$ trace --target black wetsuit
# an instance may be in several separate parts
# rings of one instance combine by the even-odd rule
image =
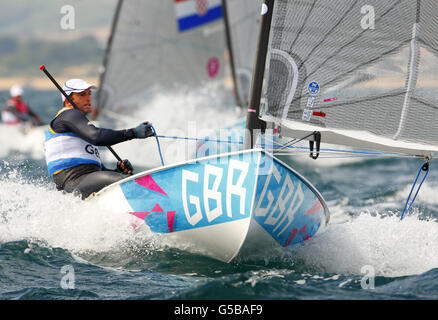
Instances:
[[[102,165],[102,168],[93,164],[84,164],[65,169],[54,175],[54,181],[58,190],[64,190],[67,192],[79,192],[84,200],[91,194],[98,191],[112,183],[130,176],[117,170],[109,170]],[[73,132],[82,139],[96,146],[109,146],[135,138],[135,134],[133,129],[119,130],[114,130],[102,128],[98,128],[91,124],[84,114],[78,110],[73,109],[69,109],[58,115],[50,124],[54,132],[61,133]]]

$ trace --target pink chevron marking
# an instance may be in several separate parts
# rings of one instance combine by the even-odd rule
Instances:
[[[129,214],[131,214],[142,220],[146,218],[146,216],[151,212],[129,212]]]
[[[300,232],[304,233],[305,234],[304,239],[304,241],[306,241],[312,237],[310,236],[306,233],[306,225],[305,225],[301,228]]]
[[[162,194],[167,196],[167,195],[153,179],[149,176],[143,176],[143,177],[136,179],[135,178],[135,183],[136,183],[142,186],[151,190]]]
[[[163,210],[158,203],[157,203],[151,211],[154,212],[163,212]]]
[[[170,234],[171,233],[173,232],[173,226],[175,215],[176,212],[174,211],[168,211],[167,214],[167,220]]]
[[[318,199],[313,206],[307,211],[303,214],[305,215],[309,215],[314,213],[318,211],[322,208],[321,202]]]
[[[296,234],[299,231],[295,228],[294,228],[288,240],[284,246],[285,247],[287,247],[294,238]]]

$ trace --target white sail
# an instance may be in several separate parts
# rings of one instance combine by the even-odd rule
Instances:
[[[243,107],[248,107],[250,89],[252,78],[255,55],[257,47],[257,39],[259,31],[260,15],[262,2],[257,0],[223,0],[226,3],[228,20],[230,28],[230,37],[234,63],[239,100]]]
[[[433,13],[438,11],[438,1],[390,0],[307,0],[297,1],[275,0],[270,34],[269,57],[265,74],[265,84],[262,102],[262,119],[277,123],[282,135],[301,138],[319,130],[323,142],[391,152],[428,156],[438,150],[438,97],[437,93],[438,77],[438,22]]]
[[[108,46],[98,96],[98,108],[119,112],[137,105],[149,98],[157,91],[162,92],[176,91],[181,92],[192,92],[210,86],[214,87],[215,99],[229,97],[232,87],[224,89],[224,83],[230,72],[226,57],[226,45],[221,0],[178,0],[157,1],[153,0],[120,0],[117,8],[111,37]]]

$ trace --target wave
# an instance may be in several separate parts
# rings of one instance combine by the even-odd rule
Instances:
[[[136,243],[150,242],[151,234],[136,231],[137,218],[132,217],[123,212],[104,210],[92,202],[82,201],[79,197],[72,194],[65,194],[56,190],[54,185],[42,179],[35,179],[31,180],[21,177],[19,173],[12,171],[5,177],[0,178],[0,243],[24,240],[39,242],[53,248],[59,247],[77,253],[90,251],[97,252],[104,252],[122,248],[126,245],[131,246]]]
[[[341,209],[332,215],[331,222],[324,232],[294,249],[294,257],[326,273],[349,274],[358,275],[363,273],[368,267],[378,276],[392,277],[419,274],[438,267],[438,224],[436,220],[425,220],[419,218],[421,212],[417,212],[406,217],[401,221],[398,215],[380,215],[378,211],[365,212],[353,217]]]

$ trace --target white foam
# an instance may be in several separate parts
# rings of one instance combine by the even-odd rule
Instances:
[[[433,180],[431,181],[425,180],[420,190],[414,203],[416,204],[421,203],[425,203],[433,205],[438,204],[438,197],[436,196],[438,191],[438,186],[434,185]],[[401,190],[397,191],[395,195],[391,197],[388,197],[388,200],[392,201],[402,201],[402,200],[406,201],[412,188],[413,181],[412,184],[409,184],[402,188]],[[413,192],[415,192],[419,184],[418,181],[416,187]],[[415,195],[411,194],[411,199]]]
[[[25,135],[18,125],[10,125],[0,124],[0,143],[2,147],[0,149],[0,158],[6,158],[11,152],[25,153],[26,157],[30,157],[33,159],[44,159],[44,132],[46,126],[30,129]]]
[[[419,274],[438,267],[438,225],[437,221],[418,220],[418,214],[408,216],[401,221],[396,215],[383,218],[364,212],[358,216],[346,218],[343,223],[330,223],[328,228],[321,234],[295,249],[294,255],[308,264],[318,267],[324,272],[340,274],[360,274],[363,266],[372,266],[376,275],[391,277],[415,274]]]
[[[149,234],[136,232],[132,225],[137,219],[124,212],[116,212],[104,211],[95,204],[83,200],[70,194],[63,194],[55,189],[53,184],[48,185],[41,181],[26,181],[11,170],[9,176],[0,180],[0,242],[6,242],[24,240],[36,241],[52,247],[59,247],[75,252],[83,252],[87,251],[102,252],[123,248],[126,244],[131,245],[137,241],[140,243],[148,240],[152,236]]]

